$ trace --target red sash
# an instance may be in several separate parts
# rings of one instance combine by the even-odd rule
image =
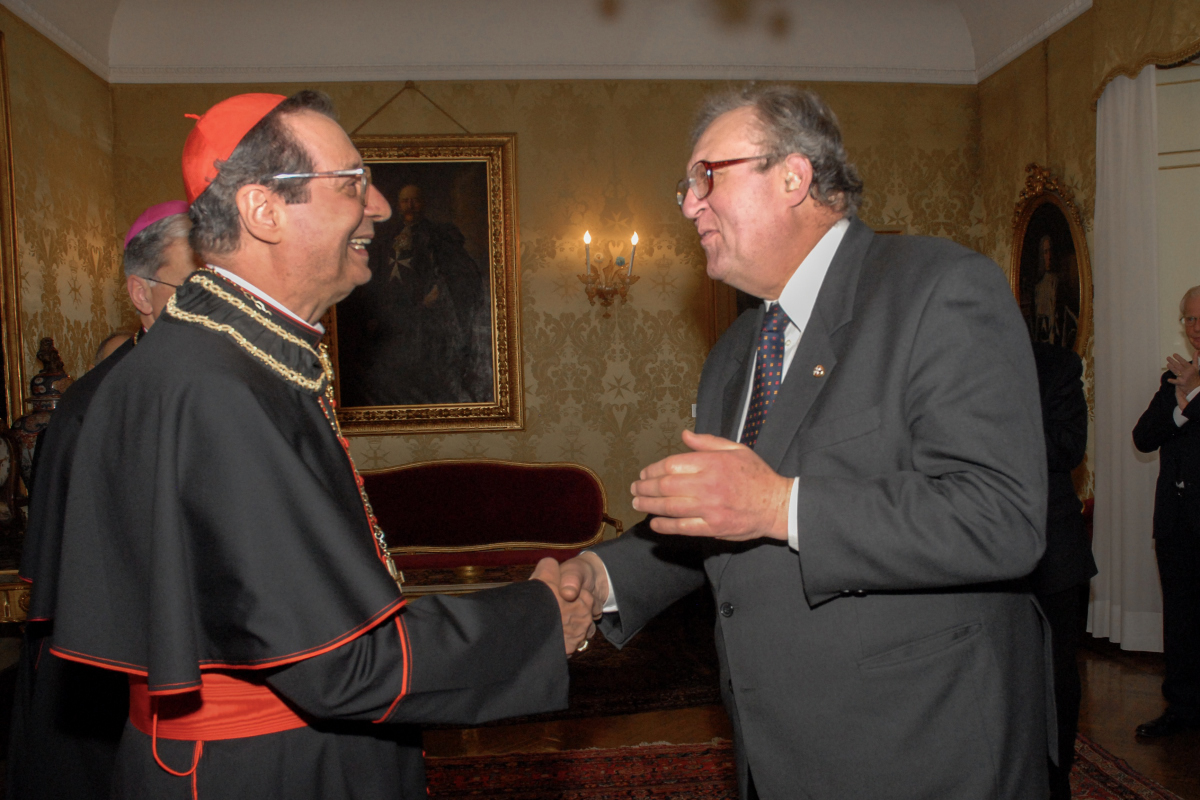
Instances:
[[[307,724],[266,685],[245,681],[226,673],[204,671],[202,675],[202,686],[198,691],[162,696],[150,696],[146,677],[130,675],[130,720],[137,729],[152,737],[188,741],[212,741],[270,734],[303,727]]]
[[[129,713],[131,724],[152,739],[152,753],[159,766],[171,775],[192,778],[193,799],[197,797],[196,772],[205,742],[270,734],[304,727],[308,724],[288,706],[266,685],[249,682],[225,673],[202,672],[202,687],[197,691],[161,696],[150,696],[146,677],[131,674]],[[193,763],[188,771],[181,772],[168,767],[157,754],[158,736],[173,740],[194,741]]]

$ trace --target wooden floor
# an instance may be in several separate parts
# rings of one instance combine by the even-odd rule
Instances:
[[[1134,727],[1159,715],[1165,706],[1160,691],[1163,658],[1156,654],[1125,653],[1105,640],[1092,640],[1080,653],[1080,666],[1085,690],[1079,730],[1104,748],[1129,762],[1132,767],[1188,800],[1200,800],[1200,730],[1157,741],[1139,741],[1134,735]],[[610,717],[474,729],[428,731],[424,739],[428,756],[456,756],[551,751],[598,747],[603,748],[662,742],[677,744],[702,743],[717,737],[728,739],[733,736],[722,706],[705,707]]]
[[[1080,722],[1080,731],[1117,756],[1124,759],[1136,770],[1160,783],[1186,800],[1200,800],[1200,731],[1191,731],[1161,740],[1139,740],[1133,733],[1137,725],[1157,717],[1166,707],[1161,692],[1163,669],[1162,654],[1124,652],[1106,640],[1091,639],[1080,653],[1081,674],[1084,688]]]

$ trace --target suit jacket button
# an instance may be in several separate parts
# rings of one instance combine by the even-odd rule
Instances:
[[[721,615],[728,618],[732,616],[734,612],[734,606],[730,603],[724,602],[719,605],[719,611]]]

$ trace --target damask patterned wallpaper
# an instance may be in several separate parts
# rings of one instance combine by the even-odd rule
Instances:
[[[42,336],[53,336],[70,374],[79,375],[91,361],[101,339],[121,321],[126,309],[114,219],[113,126],[110,86],[1,6],[0,29],[5,37],[9,75],[17,249],[21,293],[24,365],[28,378],[40,368],[34,356]]]
[[[353,455],[362,468],[381,468],[417,460],[482,456],[527,461],[576,461],[599,472],[609,492],[610,511],[630,524],[640,517],[630,506],[627,488],[641,467],[681,448],[680,430],[691,423],[690,410],[707,348],[704,313],[704,259],[692,227],[678,212],[672,192],[690,151],[689,129],[700,100],[721,85],[705,82],[600,81],[421,83],[420,88],[471,132],[516,132],[527,414],[527,429],[521,432],[354,438]],[[823,84],[815,86],[841,116],[851,154],[868,185],[861,216],[871,225],[944,236],[978,248],[984,227],[977,189],[979,121],[975,87],[911,85]],[[294,92],[298,86],[113,86],[117,219],[125,226],[147,205],[182,196],[178,154],[192,123],[182,115],[201,112],[221,98],[244,90]],[[627,306],[616,306],[610,319],[588,304],[575,274],[583,270],[583,230],[595,236],[594,244],[628,256],[628,236],[639,232],[636,270],[641,276]],[[417,94],[406,92],[362,130],[363,134],[452,133],[461,129]],[[352,130],[400,88],[395,84],[358,83],[318,85],[335,99],[344,126]]]
[[[981,131],[979,183],[984,215],[981,251],[994,259],[1008,272],[1011,268],[1014,211],[1026,178],[1026,165],[1033,162],[1048,169],[1071,190],[1084,222],[1089,253],[1092,249],[1095,196],[1095,158],[1096,114],[1091,105],[1094,13],[1091,9],[981,83],[979,89]],[[1084,496],[1091,496],[1093,481],[1090,465],[1093,449],[1090,443],[1084,467],[1075,474],[1077,487]],[[1090,399],[1094,377],[1090,335],[1085,360],[1085,387]]]

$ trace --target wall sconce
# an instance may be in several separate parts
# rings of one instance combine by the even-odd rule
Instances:
[[[630,240],[632,246],[628,265],[623,256],[618,256],[609,264],[609,258],[602,253],[598,253],[594,267],[590,251],[591,238],[589,230],[584,233],[586,273],[577,276],[585,286],[585,291],[591,305],[595,305],[598,297],[605,310],[603,317],[611,317],[609,309],[618,295],[624,304],[628,299],[627,293],[629,286],[639,280],[639,276],[633,276],[632,271],[639,236],[634,232]]]

